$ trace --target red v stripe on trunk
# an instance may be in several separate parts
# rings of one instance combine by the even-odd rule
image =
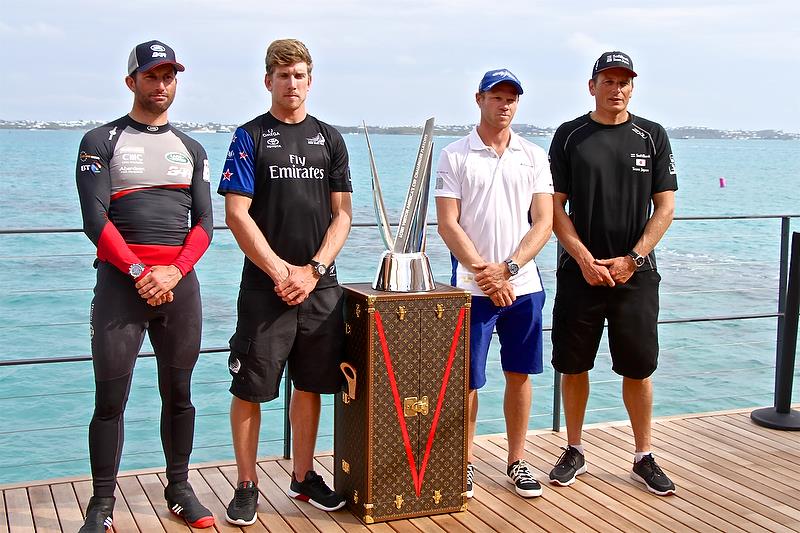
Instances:
[[[421,489],[436,430],[456,351],[457,346],[465,315],[465,308],[461,307],[451,345],[449,356],[446,364],[437,403],[428,437],[421,468],[418,473],[404,415],[393,367],[380,313],[376,309],[375,314],[376,327],[384,358],[396,410],[411,474],[417,497],[421,495]]]

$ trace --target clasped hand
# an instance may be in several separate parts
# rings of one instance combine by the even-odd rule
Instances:
[[[179,269],[172,265],[165,266],[161,265],[152,266],[148,273],[135,284],[139,294],[150,306],[156,306],[173,301],[174,297],[172,290],[183,277]]]
[[[318,279],[314,274],[313,268],[309,265],[299,266],[285,263],[286,270],[280,274],[285,274],[285,277],[277,282],[274,289],[277,295],[287,304],[291,306],[298,305],[306,299],[316,286]]]
[[[490,263],[484,262],[471,265],[475,271],[474,280],[483,293],[490,297],[493,304],[499,307],[503,307],[511,305],[516,299],[513,288],[509,280],[510,274],[504,263]]]

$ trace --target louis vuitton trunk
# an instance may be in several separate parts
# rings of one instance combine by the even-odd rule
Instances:
[[[348,508],[365,523],[459,511],[466,509],[466,454],[470,294],[465,291],[438,283],[434,291],[422,293],[394,293],[373,290],[369,284],[345,284],[346,354],[342,369],[347,379],[345,390],[335,398],[334,472],[335,490],[346,497]]]

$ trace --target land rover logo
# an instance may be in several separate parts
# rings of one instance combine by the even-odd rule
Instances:
[[[182,154],[177,152],[170,152],[165,155],[165,159],[173,163],[180,164],[189,164],[190,162],[189,158]]]
[[[149,48],[153,51],[158,52],[165,52],[166,50],[164,46],[158,44],[154,44]]]

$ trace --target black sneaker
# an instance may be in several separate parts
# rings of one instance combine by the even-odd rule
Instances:
[[[229,504],[226,511],[226,519],[229,523],[237,525],[252,525],[257,520],[258,490],[253,481],[245,481],[239,483],[235,491],[234,497]]]
[[[474,468],[472,463],[468,463],[466,471],[466,497],[471,499],[474,495],[474,487],[473,483],[474,479]]]
[[[187,480],[181,482],[168,484],[165,489],[164,494],[169,510],[176,515],[182,518],[193,528],[207,528],[214,525],[215,520],[211,511],[202,505],[197,498],[191,486]]]
[[[92,496],[87,506],[85,522],[78,533],[102,533],[111,528],[113,520],[113,510],[115,502],[115,497],[100,497]]]
[[[519,460],[508,466],[507,473],[509,482],[514,484],[516,492],[521,496],[528,498],[540,496],[542,493],[542,488],[538,481],[533,476],[529,469],[529,465],[523,460]]]
[[[660,496],[666,496],[674,494],[676,491],[675,485],[656,463],[651,453],[642,458],[639,462],[634,462],[631,478],[645,484],[648,490]]]
[[[574,483],[577,475],[581,475],[587,471],[584,455],[575,448],[570,446],[567,446],[549,475],[551,485],[568,486]]]
[[[290,497],[310,503],[319,509],[326,511],[334,511],[342,508],[345,504],[345,499],[331,490],[326,484],[323,478],[314,471],[310,470],[306,474],[303,482],[297,482],[293,472],[291,483],[287,493]]]

